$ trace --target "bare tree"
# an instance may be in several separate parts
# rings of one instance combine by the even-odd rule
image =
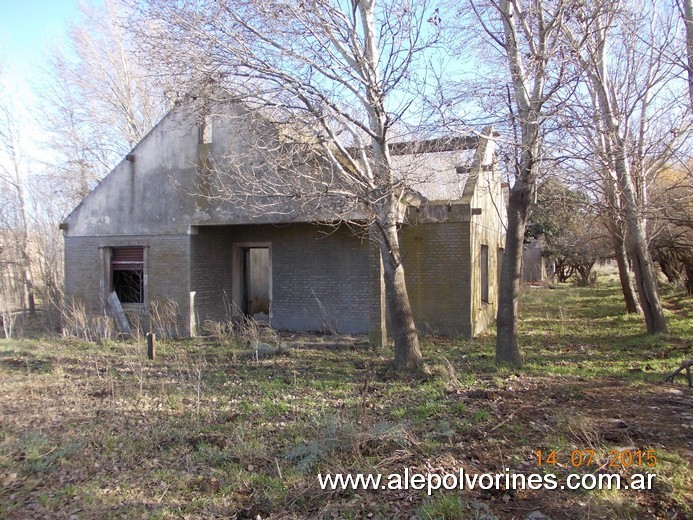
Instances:
[[[42,107],[26,107],[35,111],[37,124],[44,130],[45,142],[33,142],[35,149],[42,145],[40,163],[34,149],[29,156],[24,141],[32,126],[29,116],[20,119],[8,95],[0,95],[0,184],[2,188],[2,207],[0,213],[0,261],[3,267],[2,284],[3,309],[22,302],[31,314],[35,312],[38,297],[45,306],[60,302],[62,285],[62,238],[57,226],[61,220],[135,143],[139,142],[170,106],[177,92],[166,93],[166,82],[170,75],[160,69],[144,68],[126,23],[125,4],[117,0],[108,0],[97,6],[82,5],[80,19],[69,29],[67,50],[52,50],[45,71],[53,78],[35,87],[42,101]],[[17,291],[17,280],[21,280],[21,291]]]
[[[611,238],[621,286],[627,313],[638,314],[642,311],[636,295],[633,279],[629,267],[627,241],[627,227],[622,208],[622,201],[618,194],[617,186],[612,177],[607,173],[602,179],[605,196],[602,200],[602,218]]]
[[[652,254],[670,283],[684,288],[689,295],[693,295],[693,178],[687,168],[680,166],[676,168],[668,168],[659,172],[651,190],[648,224]]]
[[[567,173],[566,179],[571,178],[572,182],[591,195],[595,204],[595,208],[611,239],[627,313],[640,313],[641,311],[636,294],[634,281],[629,265],[626,223],[622,209],[623,203],[613,171],[608,167],[609,161],[607,150],[606,136],[594,122],[596,118],[594,106],[590,103],[581,102],[581,93],[589,97],[589,89],[580,89],[574,99],[565,108],[561,118],[567,121],[566,126],[571,126],[571,132],[562,143],[564,147],[572,149],[570,160],[566,165]]]
[[[693,0],[678,0],[677,3],[680,7],[681,15],[685,24],[685,39],[686,45],[685,68],[688,78],[688,88],[691,108],[693,111]]]
[[[24,291],[22,300],[31,315],[36,314],[36,308],[29,239],[28,211],[25,191],[26,171],[26,163],[20,140],[20,127],[4,85],[0,82],[0,128],[0,181],[12,190],[14,214],[11,218],[10,224],[4,231],[14,233],[14,245],[18,251],[15,260],[19,267]],[[2,69],[0,69],[0,81],[2,80]]]
[[[470,2],[470,7],[475,14],[477,23],[483,27],[490,43],[499,50],[507,72],[504,78],[493,78],[507,85],[507,106],[510,136],[515,138],[513,143],[514,153],[509,154],[511,185],[507,211],[508,221],[504,258],[501,271],[496,346],[496,362],[502,364],[521,365],[521,356],[518,339],[518,297],[520,292],[523,242],[530,204],[544,153],[542,141],[547,127],[558,109],[563,91],[568,89],[570,82],[570,64],[566,57],[567,48],[562,37],[561,28],[570,7],[570,2],[561,0],[502,0],[498,2]]]
[[[173,104],[178,92],[169,90],[169,74],[159,68],[145,67],[127,23],[128,10],[125,3],[119,0],[107,0],[100,5],[81,4],[79,17],[68,31],[67,48],[54,48],[50,54],[44,72],[54,79],[37,86],[44,105],[40,124],[46,131],[46,147],[52,156],[47,175],[53,175],[62,187],[68,206],[73,206],[83,198],[95,184],[141,140]]]
[[[189,7],[171,6],[169,2],[152,0],[140,26],[148,28],[143,40],[160,50],[171,49],[170,61],[185,61],[190,76],[213,78],[245,106],[260,109],[272,126],[281,129],[282,154],[263,141],[237,161],[248,160],[248,154],[263,155],[265,164],[274,156],[287,157],[270,168],[235,169],[247,176],[246,190],[227,190],[251,194],[263,199],[263,211],[274,211],[268,200],[295,201],[304,208],[310,205],[334,212],[329,220],[357,224],[367,229],[381,256],[387,304],[395,346],[394,368],[400,370],[419,366],[422,361],[417,332],[409,302],[397,228],[402,221],[403,208],[418,197],[404,177],[394,170],[392,143],[395,125],[407,129],[408,118],[415,114],[421,85],[425,83],[425,54],[436,40],[440,16],[424,2],[362,0],[351,2],[321,0],[309,2],[203,1]],[[300,169],[292,160],[304,156]],[[226,167],[233,163],[234,157],[227,157]]]
[[[600,168],[612,208],[623,218],[630,257],[633,264],[638,293],[648,332],[665,332],[667,328],[659,298],[656,274],[648,249],[645,219],[648,202],[648,185],[653,177],[674,155],[689,130],[676,99],[673,65],[664,58],[672,42],[671,12],[660,14],[655,3],[609,2],[598,0],[582,4],[564,30],[573,47],[574,54],[585,76],[588,109],[591,113],[594,138],[593,154],[601,163]],[[648,42],[658,40],[657,47]]]

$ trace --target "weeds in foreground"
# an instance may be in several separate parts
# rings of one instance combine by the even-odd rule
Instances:
[[[62,329],[62,334],[64,338],[74,338],[89,342],[94,342],[110,340],[115,338],[116,334],[116,330],[114,321],[109,315],[94,315],[88,313],[83,302],[77,299],[71,298],[66,298],[60,308]]]
[[[691,323],[682,312],[689,300],[678,300],[669,337],[645,337],[638,319],[622,314],[616,286],[598,286],[594,289],[563,287],[553,290],[535,290],[524,295],[522,332],[528,364],[523,370],[499,370],[493,364],[493,333],[468,341],[430,338],[423,348],[431,373],[404,380],[382,371],[389,354],[368,349],[360,338],[284,337],[260,324],[207,324],[210,338],[160,342],[156,361],[146,360],[144,342],[107,340],[92,344],[83,339],[0,341],[0,516],[160,517],[345,518],[497,518],[523,517],[534,510],[553,517],[654,518],[691,515],[691,474],[687,452],[690,393],[683,384],[663,385],[658,380],[690,352]],[[511,500],[476,490],[430,496],[412,489],[395,492],[339,492],[318,489],[317,472],[403,473],[405,467],[420,473],[465,470],[472,473],[497,472],[506,467],[525,473],[538,471],[535,450],[554,449],[566,456],[576,449],[600,451],[629,446],[656,450],[658,460],[656,488],[649,492],[520,492]],[[271,346],[273,354],[263,356],[261,344]]]

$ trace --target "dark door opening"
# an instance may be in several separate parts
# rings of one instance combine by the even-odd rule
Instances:
[[[241,309],[244,315],[261,320],[269,319],[271,297],[270,292],[270,266],[269,247],[247,247],[241,249],[241,281]]]

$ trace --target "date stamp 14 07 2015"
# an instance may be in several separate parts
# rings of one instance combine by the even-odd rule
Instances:
[[[611,449],[602,456],[593,449],[575,449],[569,452],[557,450],[535,450],[538,467],[546,466],[573,467],[573,468],[595,466],[604,466],[608,468],[653,467],[657,465],[656,451],[651,449],[645,450],[637,449]]]

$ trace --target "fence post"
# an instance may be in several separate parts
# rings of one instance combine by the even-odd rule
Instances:
[[[156,356],[156,335],[150,332],[146,334],[147,344],[147,356],[149,360],[154,360]]]

